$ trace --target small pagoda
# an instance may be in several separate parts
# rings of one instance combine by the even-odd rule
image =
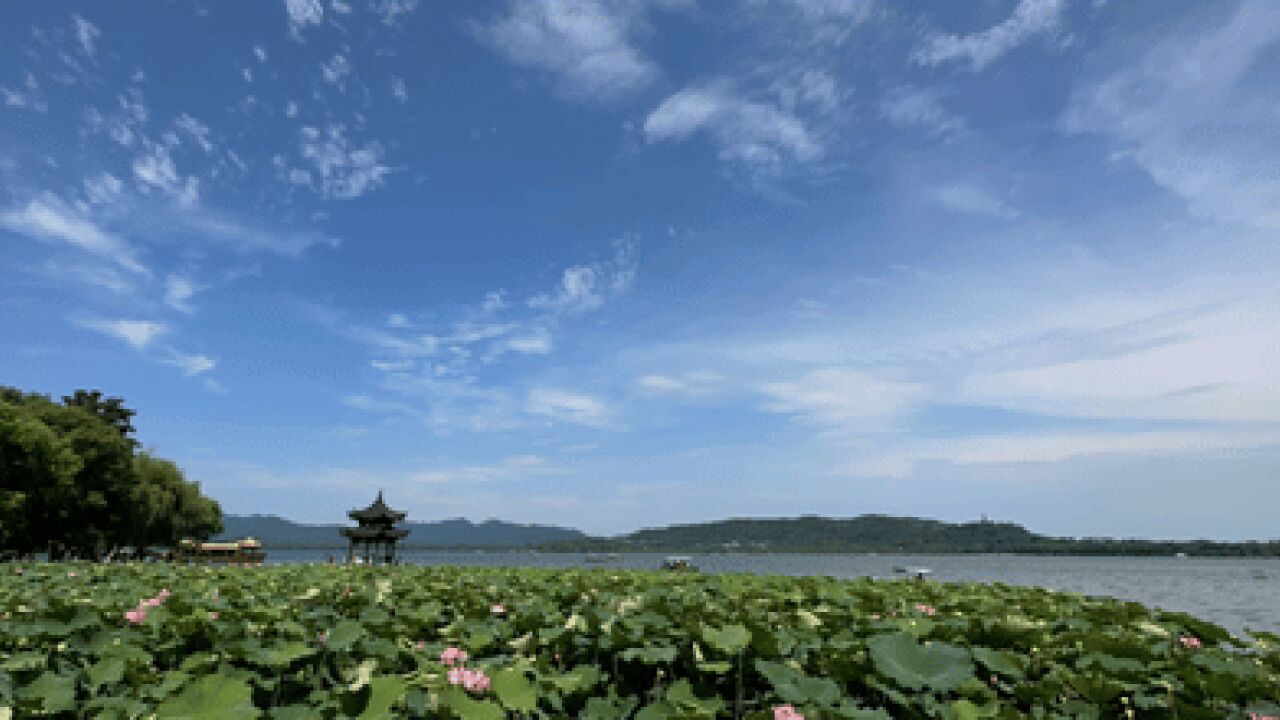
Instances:
[[[374,502],[365,509],[350,510],[349,517],[358,523],[358,527],[340,529],[340,533],[349,540],[348,564],[355,563],[358,556],[364,564],[393,564],[395,560],[395,543],[409,534],[408,530],[395,527],[397,523],[405,519],[407,513],[394,510],[385,504],[381,489]]]

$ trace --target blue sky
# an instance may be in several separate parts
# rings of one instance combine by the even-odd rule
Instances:
[[[410,0],[289,0],[281,2],[4,3],[0,23],[0,382],[58,395],[88,386],[127,398],[145,443],[179,463],[232,513],[269,512],[308,522],[336,522],[381,487],[417,521],[456,516],[565,524],[601,533],[723,517],[881,512],[966,520],[985,514],[1060,535],[1280,538],[1280,245],[1280,6],[1268,1],[1136,3],[1058,0],[905,3],[850,0],[420,3]]]

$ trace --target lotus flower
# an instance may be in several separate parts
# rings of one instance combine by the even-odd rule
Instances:
[[[140,601],[140,607],[157,607],[161,605],[163,601],[161,598],[157,597],[155,598],[150,598],[144,599]]]
[[[463,663],[467,660],[468,656],[465,650],[453,646],[449,646],[440,654],[440,661],[447,666],[452,666]]]
[[[773,707],[773,714],[774,720],[804,720],[804,716],[800,713],[791,705],[781,705]]]
[[[495,615],[502,615],[506,613],[506,609],[504,605],[500,604],[493,604],[491,608],[491,613]]]
[[[421,651],[425,649],[426,644],[425,640],[420,640],[415,643],[416,650]]]
[[[210,619],[213,620],[218,620],[220,616],[220,613],[216,611],[211,611],[209,614]]]
[[[1192,636],[1181,636],[1179,639],[1183,647],[1189,649],[1197,649],[1202,647],[1202,643],[1200,639]]]
[[[481,669],[471,670],[459,667],[454,667],[447,674],[447,680],[452,685],[461,685],[468,691],[474,693],[481,693],[487,691],[491,685],[491,679]]]
[[[936,609],[926,604],[918,603],[914,606],[917,611],[929,616],[933,616],[936,615]]]
[[[146,619],[146,610],[142,606],[133,610],[127,611],[124,614],[125,619],[132,624],[140,624]]]

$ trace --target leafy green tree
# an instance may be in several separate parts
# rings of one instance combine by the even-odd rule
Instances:
[[[25,393],[14,388],[0,387],[0,549],[27,554],[47,550],[53,560],[72,554],[82,557],[98,557],[126,545],[137,548],[172,544],[182,537],[205,538],[222,530],[221,511],[217,503],[203,495],[197,483],[187,481],[176,464],[137,450],[132,421],[135,412],[125,406],[122,398],[106,397],[99,391],[78,390],[59,404],[44,395]]]
[[[10,402],[15,397],[7,392],[0,401],[0,547],[27,553],[42,547],[52,539],[53,527],[47,522],[50,509],[63,499],[74,495],[74,481],[83,464],[68,441],[43,422],[27,404]]]

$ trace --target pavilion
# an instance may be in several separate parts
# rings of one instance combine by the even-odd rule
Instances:
[[[396,523],[405,520],[406,512],[394,510],[385,504],[381,489],[374,502],[365,509],[352,510],[347,515],[358,523],[358,527],[340,529],[340,533],[349,540],[348,563],[354,563],[358,556],[364,564],[395,564],[395,543],[409,534],[408,530],[395,527]]]

